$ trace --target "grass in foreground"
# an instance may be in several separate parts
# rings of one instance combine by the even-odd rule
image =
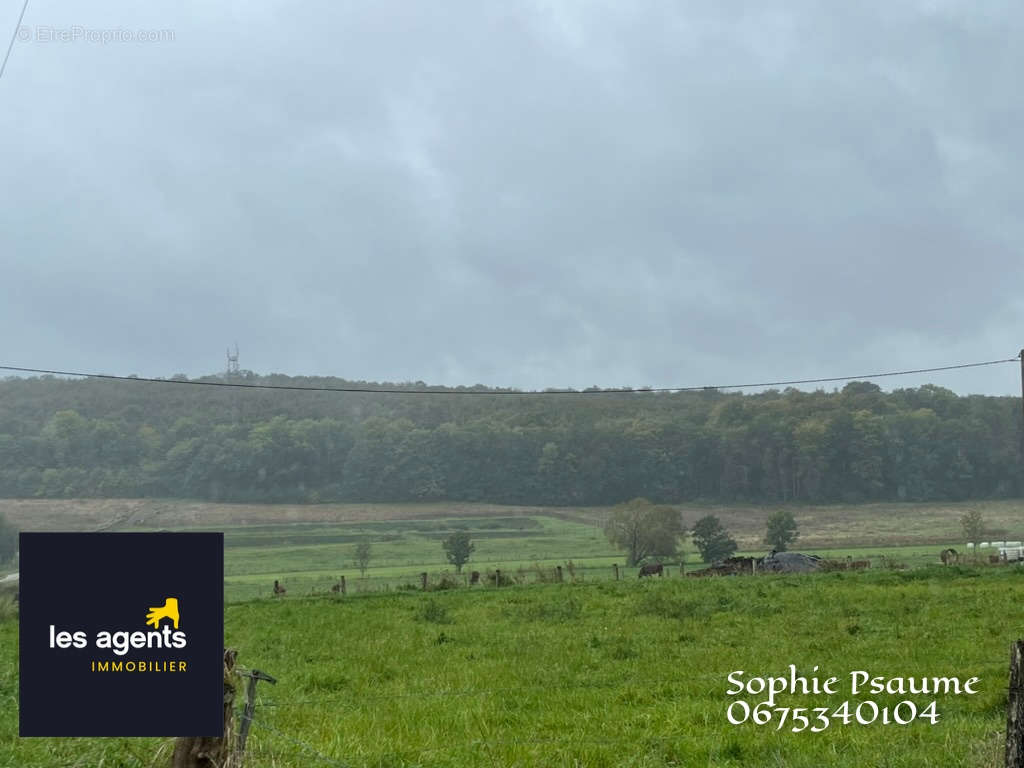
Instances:
[[[910,571],[609,582],[316,598],[259,600],[227,607],[227,643],[240,649],[239,663],[277,675],[278,686],[263,685],[246,768],[343,764],[354,766],[792,766],[998,766],[1005,718],[1007,648],[1024,627],[1024,569],[929,568]],[[832,725],[821,734],[726,722],[728,674],[736,669],[759,675],[781,675],[792,662],[805,675],[817,664],[824,676],[840,676],[842,695],[781,696],[781,706],[837,706],[848,698],[846,680],[853,669],[885,676],[978,676],[981,680],[979,695],[937,697],[938,724]],[[167,764],[167,740],[17,740],[16,620],[0,618],[0,701],[11,703],[0,708],[0,765],[34,767],[62,765],[136,767]],[[935,696],[866,696],[888,706],[909,698],[923,706]],[[55,692],[57,706],[66,692]]]

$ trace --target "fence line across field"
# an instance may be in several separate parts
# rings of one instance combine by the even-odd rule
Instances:
[[[281,708],[293,706],[312,705],[345,701],[356,707],[362,702],[417,698],[470,697],[476,696],[526,694],[543,690],[574,691],[599,690],[631,685],[651,687],[666,685],[682,685],[688,680],[717,680],[725,684],[731,671],[718,674],[687,675],[685,679],[678,679],[603,681],[599,683],[557,683],[487,689],[461,689],[449,691],[420,691],[390,694],[363,694],[354,692],[344,695],[297,699],[258,699],[259,706],[264,707]],[[1005,665],[1005,659],[997,662],[987,661],[987,665]],[[891,697],[903,695],[908,696],[917,694],[886,694],[879,694]],[[787,692],[783,695],[805,695]],[[829,696],[839,696],[844,694],[822,694]],[[934,675],[930,675],[926,677],[941,677]]]
[[[484,689],[465,689],[407,692],[391,694],[363,694],[354,692],[343,695],[298,699],[260,700],[260,706],[279,707],[340,701],[349,701],[353,702],[412,698],[460,697],[487,695],[524,693],[555,689],[561,691],[599,689],[606,689],[630,685],[644,686],[679,685],[688,680],[698,679],[726,681],[729,671],[718,674],[687,674],[685,679],[627,680],[569,683],[551,683]]]
[[[308,576],[299,571],[290,577],[287,571],[267,573],[267,582],[232,582],[228,575],[225,586],[227,603],[240,602],[272,596],[274,579],[279,579],[287,591],[283,598],[323,596],[329,594],[338,577],[328,575]],[[351,595],[411,591],[421,588],[423,573],[428,573],[428,584],[435,585],[444,577],[468,583],[472,567],[468,565],[460,575],[446,570],[419,571],[388,575],[360,577],[346,576],[347,593]],[[563,583],[605,582],[630,579],[635,580],[639,570],[636,566],[628,567],[620,563],[596,566],[574,565],[572,571],[567,569],[566,560],[561,563]],[[523,565],[513,568],[505,568],[481,570],[480,587],[492,586],[486,575],[497,571],[514,582],[506,586],[514,586],[538,581],[557,582],[557,564],[539,565],[539,571],[545,578],[538,578],[538,567]],[[888,564],[919,566],[939,563],[938,552],[905,555],[897,558],[884,555],[867,555],[873,566],[872,570],[897,569]],[[666,575],[691,574],[708,566],[703,560],[668,566]],[[618,579],[614,574],[618,565]]]

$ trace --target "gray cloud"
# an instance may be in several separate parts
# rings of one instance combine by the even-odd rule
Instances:
[[[1019,348],[1022,225],[1019,220],[1024,103],[1015,98],[1024,10],[1013,4],[776,3],[451,2],[236,6],[111,4],[101,10],[31,5],[25,21],[35,39],[41,29],[171,29],[174,40],[159,42],[19,42],[0,86],[0,300],[4,363],[156,375],[209,373],[221,366],[223,346],[238,339],[243,366],[266,372],[532,387],[701,384],[839,374],[1007,357]],[[962,392],[1016,393],[1016,370],[1006,367],[888,382],[908,386],[930,380]]]

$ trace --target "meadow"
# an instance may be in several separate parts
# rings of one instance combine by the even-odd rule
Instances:
[[[1005,712],[1008,647],[1024,625],[1024,569],[1017,567],[931,567],[901,571],[591,582],[334,596],[266,598],[227,605],[226,643],[239,649],[239,664],[274,674],[278,685],[261,684],[246,766],[597,766],[995,766],[1000,764]],[[846,679],[854,669],[888,677],[952,676],[981,678],[977,695],[878,695],[782,695],[779,706],[830,707],[872,699],[881,707],[912,699],[920,710],[935,699],[938,723],[845,725],[835,718],[819,733],[726,721],[727,706],[738,697],[755,704],[764,696],[727,696],[729,672],[782,676],[790,663],[807,676],[817,664],[821,674]],[[17,739],[17,624],[8,610],[0,622],[0,702],[0,766],[160,766],[168,761],[170,740]],[[73,692],[54,691],[55,706],[75,706]]]
[[[965,505],[795,509],[802,535],[796,548],[829,557],[873,560],[870,571],[693,579],[672,568],[667,578],[638,580],[635,570],[620,568],[621,581],[612,580],[611,563],[625,563],[599,529],[606,510],[424,505],[288,507],[127,502],[70,504],[62,511],[45,502],[15,502],[5,510],[23,530],[225,530],[226,644],[239,650],[239,664],[267,671],[279,679],[276,687],[261,683],[246,768],[333,766],[598,766],[971,766],[991,768],[1001,764],[1009,642],[1024,635],[1024,567],[971,564],[946,569],[936,564],[941,546],[961,546],[957,520]],[[870,699],[883,708],[910,699],[921,710],[934,698],[939,722],[845,724],[835,718],[819,733],[727,721],[727,707],[738,698],[755,705],[763,696],[728,696],[729,672],[782,676],[791,663],[804,675],[836,676],[845,681],[854,669],[877,675],[979,677],[976,695],[908,696],[782,695],[780,707],[837,707]],[[8,584],[0,588],[0,767],[162,768],[169,763],[171,739],[17,739],[17,622]],[[501,570],[522,582],[500,588],[488,585],[421,592],[418,573],[428,571],[432,590],[452,568],[445,564],[440,540],[456,529],[469,532],[477,546],[467,570]],[[720,507],[685,510],[688,517],[719,513],[747,553],[764,554],[763,521],[772,509]],[[992,528],[1018,539],[1016,505],[996,501],[980,506]],[[353,549],[361,539],[371,541],[373,556],[365,579],[354,565]],[[69,691],[54,691],[55,706],[88,706]],[[342,573],[349,583],[345,597],[328,591]],[[548,583],[553,565],[563,565],[565,583]],[[274,578],[289,587],[284,598],[269,595]],[[685,569],[702,566],[688,542]],[[882,567],[883,559],[910,566],[904,570]]]
[[[613,564],[624,565],[624,557],[605,538],[601,529],[608,508],[549,508],[476,504],[338,504],[304,505],[219,504],[173,500],[105,500],[0,500],[0,512],[22,530],[146,531],[151,530],[216,530],[225,532],[225,595],[228,602],[269,595],[274,579],[282,581],[290,595],[309,595],[327,591],[344,574],[350,592],[392,590],[419,583],[421,571],[436,580],[452,570],[445,558],[440,540],[453,531],[469,532],[476,548],[467,570],[500,570],[533,581],[537,570],[572,563],[578,580],[610,580]],[[963,550],[959,518],[968,508],[981,510],[993,538],[1022,538],[1020,504],[1011,500],[967,503],[847,505],[792,507],[801,531],[795,548],[830,558],[868,559],[878,566],[883,557],[913,567],[938,562],[938,552],[947,545]],[[765,522],[774,507],[689,504],[681,508],[685,520],[691,524],[705,514],[716,514],[740,544],[739,554],[762,555],[768,551],[763,539]],[[357,541],[370,541],[373,555],[364,575],[353,558]],[[704,566],[691,542],[683,542],[686,571]],[[621,569],[622,578],[635,578],[635,570]]]

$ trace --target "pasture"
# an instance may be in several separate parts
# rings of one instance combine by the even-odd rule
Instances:
[[[286,766],[790,766],[852,765],[993,767],[1000,764],[1008,646],[1024,625],[1024,568],[927,568],[917,570],[556,584],[338,596],[267,598],[229,604],[226,613],[226,642],[240,650],[239,663],[275,674],[280,683],[262,687],[246,765],[255,768]],[[886,676],[975,676],[981,679],[977,695],[909,696],[783,695],[779,705],[836,708],[845,700],[874,699],[880,706],[937,699],[938,723],[843,725],[837,721],[819,734],[726,721],[728,674],[737,669],[760,675],[782,675],[792,663],[805,675],[817,664],[824,675],[848,676],[855,669]],[[11,704],[0,708],[0,765],[140,767],[166,763],[169,740],[16,740],[17,624],[7,612],[0,622],[0,700]],[[75,706],[72,692],[54,691],[55,706]]]
[[[994,767],[1001,764],[1008,645],[1024,633],[1024,567],[938,566],[938,551],[947,544],[961,549],[958,519],[970,505],[886,505],[794,509],[802,534],[795,548],[828,557],[873,560],[871,571],[683,579],[674,565],[662,579],[637,580],[635,569],[621,569],[622,581],[612,581],[611,564],[624,562],[599,529],[607,510],[425,504],[281,506],[195,504],[163,501],[109,500],[76,502],[0,501],[0,510],[22,530],[225,530],[226,643],[240,650],[239,664],[268,671],[281,681],[274,687],[262,685],[246,768],[344,766],[793,766],[849,765]],[[885,676],[974,676],[982,678],[979,695],[937,697],[938,723],[833,725],[819,734],[726,722],[728,673],[783,675],[789,665],[842,677],[857,669]],[[158,768],[168,762],[171,740],[17,740],[17,624],[9,595],[0,595],[0,766]],[[410,588],[425,570],[434,584],[448,571],[439,541],[451,531],[468,531],[477,548],[466,570],[499,569],[523,583],[422,592]],[[764,554],[763,524],[772,508],[684,507],[686,520],[717,513],[738,540],[743,554]],[[977,503],[994,534],[1021,539],[1015,503]],[[782,696],[781,706],[838,707],[849,695]],[[364,580],[352,559],[355,543],[369,539],[374,553]],[[536,583],[556,564],[564,567],[565,583]],[[55,706],[78,706],[72,692],[54,691]],[[342,573],[349,583],[346,597],[328,591]],[[686,545],[686,570],[702,566],[690,543]],[[882,558],[912,566],[905,571],[880,568]],[[275,578],[289,589],[283,598],[270,597]],[[882,707],[909,697],[870,696]]]
[[[573,562],[578,579],[589,581],[611,579],[613,563],[624,564],[624,557],[606,541],[600,527],[609,510],[602,508],[547,508],[473,504],[399,504],[239,505],[161,500],[113,499],[109,500],[0,500],[0,512],[22,530],[220,530],[226,533],[225,595],[230,602],[268,595],[274,579],[280,579],[291,595],[324,592],[344,574],[351,591],[378,591],[418,583],[421,571],[436,579],[447,568],[440,540],[453,531],[469,531],[476,548],[467,570],[498,569],[531,581],[536,570]],[[1024,538],[1018,502],[992,501],[967,504],[888,504],[792,508],[801,531],[795,548],[830,558],[870,559],[878,565],[883,557],[912,566],[938,562],[938,552],[948,545],[962,550],[959,518],[968,508],[981,510],[993,537]],[[762,555],[768,550],[762,542],[765,522],[773,507],[682,505],[684,519],[690,524],[705,514],[717,514],[741,546],[739,554]],[[352,556],[356,542],[370,540],[373,555],[364,579]],[[695,549],[689,542],[684,547],[687,571],[703,566]],[[635,578],[635,571],[622,571],[623,578]]]

